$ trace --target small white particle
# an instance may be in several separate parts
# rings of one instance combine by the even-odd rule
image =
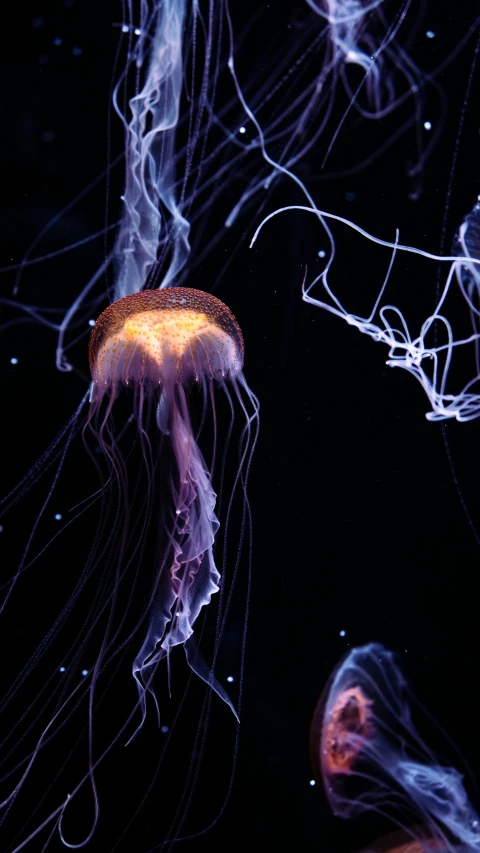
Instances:
[[[85,677],[86,676],[88,675],[88,670],[86,669],[84,669],[81,671],[81,675]]]
[[[309,782],[309,785],[312,787],[316,785],[316,781],[313,779],[312,778]]]
[[[54,519],[57,521],[63,520],[62,519],[62,515],[61,513],[57,513],[54,515]]]
[[[430,130],[432,129],[432,125],[430,121],[425,121],[423,126],[426,130]]]
[[[243,126],[239,128],[239,133],[244,134],[246,133],[246,128]]]
[[[13,366],[14,365],[18,364],[18,359],[16,357],[12,357],[11,359],[10,357],[10,362]]]
[[[227,677],[227,682],[231,683],[234,682],[234,677],[230,675],[230,676]]]

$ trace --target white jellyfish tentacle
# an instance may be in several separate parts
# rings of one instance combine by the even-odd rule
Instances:
[[[123,197],[124,211],[115,250],[119,266],[115,289],[115,300],[143,289],[150,270],[156,262],[161,233],[169,231],[173,236],[173,245],[170,263],[161,285],[168,286],[185,264],[190,250],[189,241],[190,224],[182,214],[175,195],[174,152],[175,134],[179,118],[183,71],[183,34],[186,6],[185,0],[167,1],[156,5],[153,13],[145,3],[144,11],[147,19],[139,23],[139,39],[130,60],[138,77],[147,63],[147,71],[143,84],[129,100],[130,120],[125,116],[120,106],[119,88],[126,82],[128,68],[115,87],[113,98],[114,108],[124,124],[125,134],[126,181]],[[148,31],[150,24],[147,13],[156,19],[153,34],[150,39]]]

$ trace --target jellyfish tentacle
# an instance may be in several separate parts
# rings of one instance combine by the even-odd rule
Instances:
[[[216,494],[212,487],[210,474],[194,436],[184,389],[166,385],[162,392],[162,432],[171,437],[177,472],[177,487],[174,492],[174,525],[169,534],[171,559],[168,571],[166,562],[161,569],[167,580],[157,585],[147,634],[133,665],[133,674],[137,683],[141,713],[141,721],[137,731],[142,727],[146,716],[147,692],[156,700],[152,684],[153,677],[157,664],[166,657],[168,661],[171,650],[178,645],[184,645],[187,662],[192,671],[211,687],[230,708],[238,720],[238,715],[230,698],[202,657],[193,636],[193,626],[202,608],[210,603],[211,597],[219,590],[220,576],[213,555],[213,547],[219,523],[215,513]]]

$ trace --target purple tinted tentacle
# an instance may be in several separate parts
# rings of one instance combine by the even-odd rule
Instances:
[[[184,645],[187,661],[192,670],[215,691],[237,716],[231,700],[199,653],[193,635],[193,626],[202,608],[210,602],[212,595],[218,591],[220,578],[213,556],[213,547],[219,523],[215,513],[216,494],[212,487],[210,474],[194,437],[184,389],[164,389],[162,407],[162,432],[170,435],[177,469],[173,493],[175,516],[173,527],[169,534],[170,543],[169,560],[162,568],[165,582],[157,585],[147,634],[133,665],[133,674],[137,682],[142,718],[138,729],[142,727],[146,714],[146,696],[148,691],[155,699],[151,684],[156,666],[163,658],[168,657],[173,646]],[[167,416],[169,423],[167,430],[165,419]]]

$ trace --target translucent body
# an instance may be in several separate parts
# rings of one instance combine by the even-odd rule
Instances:
[[[461,775],[455,768],[442,766],[422,741],[411,719],[406,682],[396,663],[394,655],[379,644],[371,644],[364,647],[353,649],[338,666],[316,708],[311,725],[310,751],[313,770],[322,784],[333,813],[341,817],[352,818],[369,810],[388,815],[404,829],[417,845],[414,850],[456,849],[459,842],[465,850],[480,850],[480,820],[466,793]]]
[[[219,589],[220,576],[214,561],[213,548],[219,523],[215,514],[216,497],[209,472],[197,443],[189,412],[188,393],[193,384],[199,385],[206,399],[213,401],[213,382],[235,381],[243,364],[244,346],[241,330],[231,311],[215,296],[190,288],[171,288],[126,296],[105,309],[92,329],[89,350],[92,384],[89,421],[107,458],[114,460],[115,450],[108,440],[102,402],[108,394],[107,418],[115,398],[122,386],[133,387],[136,417],[140,431],[144,431],[147,405],[155,404],[157,426],[172,450],[175,464],[168,476],[172,484],[173,511],[168,533],[169,545],[160,562],[150,604],[149,626],[133,665],[133,673],[138,685],[143,719],[146,713],[145,691],[149,689],[149,671],[177,645],[183,645],[191,668],[216,691],[219,696],[233,708],[227,694],[201,659],[193,640],[193,625],[201,610]],[[157,475],[152,471],[152,489]],[[163,465],[161,476],[167,476]]]

